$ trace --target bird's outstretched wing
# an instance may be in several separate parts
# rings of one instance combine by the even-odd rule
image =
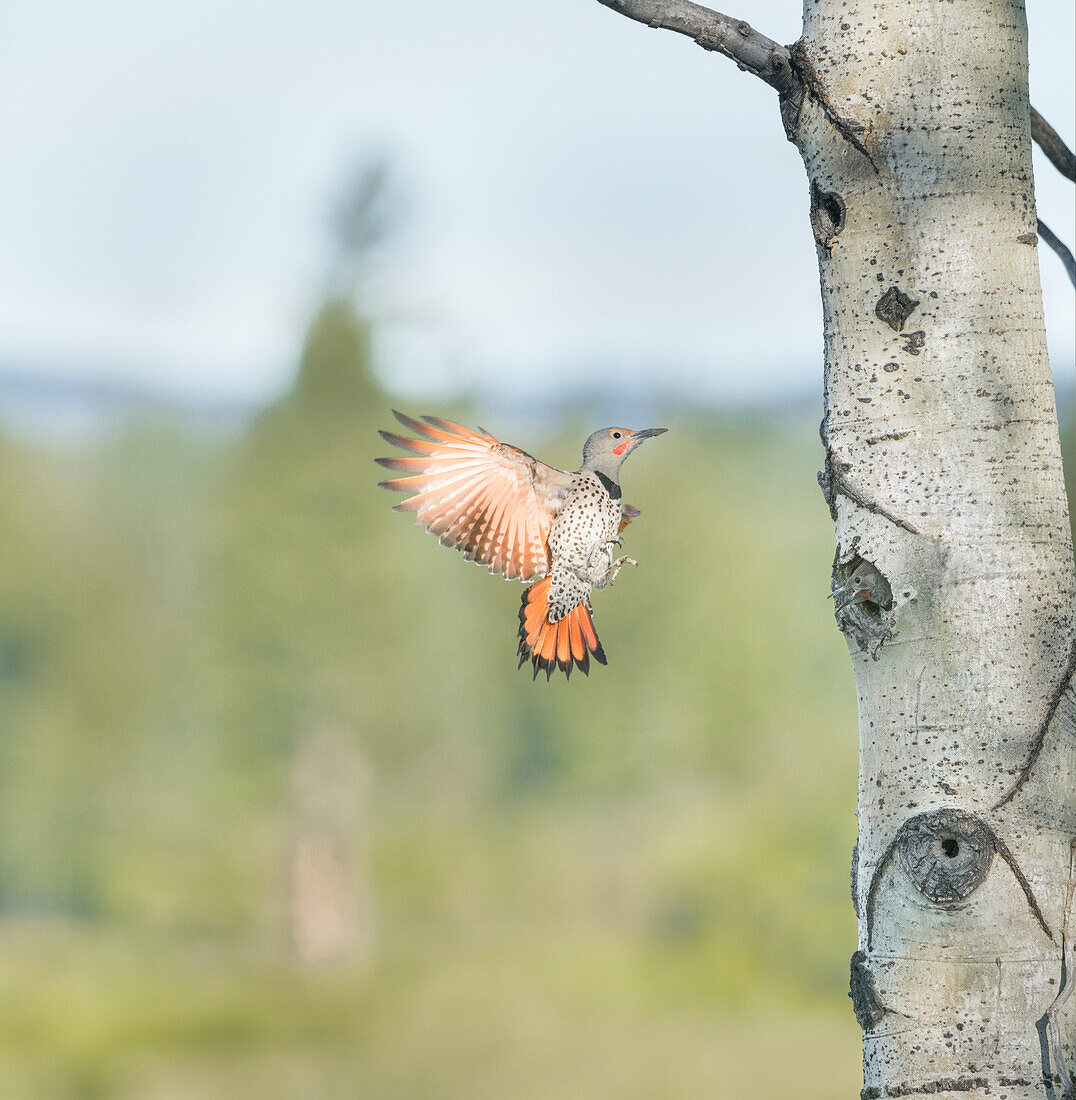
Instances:
[[[548,537],[552,519],[560,509],[572,475],[543,463],[520,449],[501,443],[482,429],[473,430],[436,417],[423,417],[424,423],[395,411],[397,419],[420,438],[409,438],[383,431],[379,434],[388,442],[413,453],[416,457],[376,459],[379,465],[408,475],[379,483],[383,488],[416,494],[394,507],[398,511],[416,513],[417,521],[438,537],[441,543],[463,551],[465,557],[509,578],[528,581],[550,572]]]

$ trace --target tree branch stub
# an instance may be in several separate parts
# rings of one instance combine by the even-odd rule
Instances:
[[[852,956],[850,967],[850,983],[849,996],[853,1003],[853,1009],[861,1029],[866,1031],[877,1026],[885,1016],[887,1009],[879,994],[874,976],[869,966],[866,954],[858,949]]]

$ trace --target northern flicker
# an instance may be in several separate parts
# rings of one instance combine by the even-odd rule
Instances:
[[[381,466],[407,475],[379,483],[382,488],[415,493],[393,510],[416,513],[416,522],[471,560],[509,578],[531,583],[523,595],[519,616],[519,666],[530,660],[535,674],[560,668],[568,677],[575,666],[588,674],[591,655],[603,665],[607,660],[594,628],[590,604],[591,591],[610,585],[625,564],[638,565],[631,557],[614,557],[613,548],[621,545],[620,533],[639,512],[622,501],[618,477],[623,460],[646,439],[667,431],[663,427],[636,431],[614,426],[594,432],[585,442],[581,467],[573,473],[549,466],[522,450],[501,442],[483,429],[474,430],[429,415],[420,421],[396,412],[396,418],[418,438],[381,431],[384,440],[412,453],[413,457],[376,459]]]

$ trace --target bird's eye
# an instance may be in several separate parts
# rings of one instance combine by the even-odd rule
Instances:
[[[621,433],[619,432],[613,432],[613,439],[617,439],[621,438]]]

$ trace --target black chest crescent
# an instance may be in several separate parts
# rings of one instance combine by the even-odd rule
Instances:
[[[619,484],[600,472],[594,471],[597,477],[605,488],[611,499],[616,500],[621,499],[621,489]]]

